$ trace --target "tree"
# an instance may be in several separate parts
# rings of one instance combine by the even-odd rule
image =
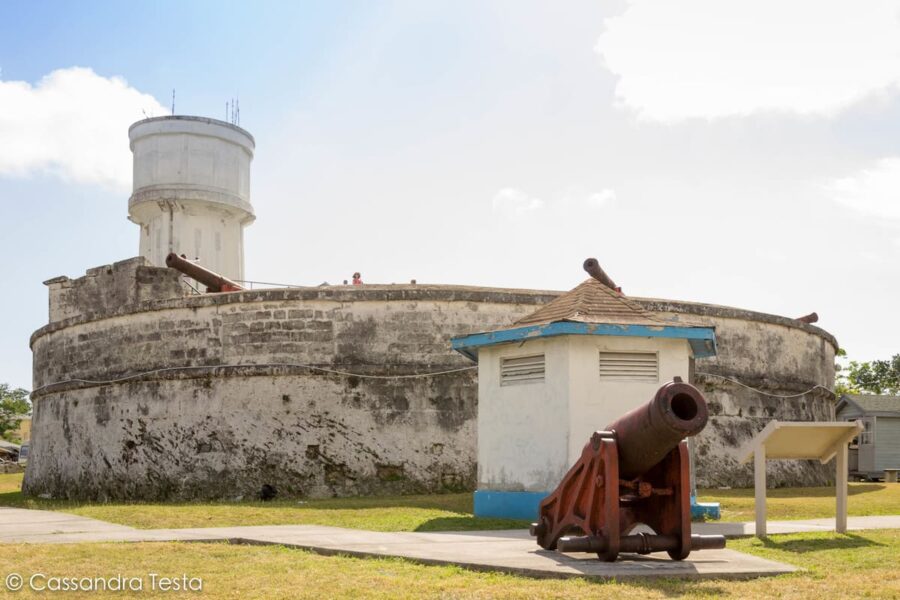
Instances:
[[[895,395],[900,394],[900,354],[896,354],[890,360],[877,360],[868,362],[850,361],[846,371],[842,369],[837,378],[835,389],[836,393],[865,393]]]
[[[26,390],[19,388],[12,389],[8,384],[0,383],[0,438],[5,438],[12,431],[18,428],[18,425],[22,418],[28,414],[32,408],[28,398],[29,394]]]

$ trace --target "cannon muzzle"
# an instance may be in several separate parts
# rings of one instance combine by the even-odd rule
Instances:
[[[607,431],[614,431],[618,443],[620,476],[625,479],[632,479],[641,475],[657,464],[684,439],[702,431],[708,421],[708,411],[704,396],[693,386],[677,378],[661,387],[650,402],[629,412],[607,427]]]
[[[584,261],[583,266],[584,270],[592,277],[604,285],[612,289],[621,293],[621,288],[617,286],[613,280],[609,277],[601,267],[598,260],[595,258],[589,258]]]
[[[172,252],[166,258],[166,265],[171,268],[175,269],[206,286],[208,292],[221,292],[240,291],[245,288],[225,277],[187,260]]]

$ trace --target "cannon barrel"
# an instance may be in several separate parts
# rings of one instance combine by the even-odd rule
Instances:
[[[662,386],[650,402],[629,412],[608,426],[607,431],[614,431],[618,447],[620,478],[633,479],[645,473],[657,464],[685,438],[699,433],[706,425],[708,418],[708,410],[704,397],[696,387],[677,379]]]
[[[809,324],[816,323],[819,318],[816,312],[811,313],[797,318],[796,320],[805,323]]]
[[[652,400],[619,418],[602,431],[596,431],[583,449],[581,455],[552,493],[540,502],[539,519],[529,530],[542,548],[567,552],[596,552],[600,560],[615,561],[620,552],[636,552],[642,554],[664,551],[674,560],[683,560],[694,550],[724,548],[724,536],[700,536],[691,534],[690,459],[684,438],[699,433],[708,421],[708,410],[703,395],[694,387],[677,377],[659,388]],[[654,532],[626,535],[638,524],[646,525]]]
[[[598,260],[595,258],[589,258],[584,261],[583,266],[584,270],[592,277],[604,285],[616,291],[620,291],[620,289],[610,277],[605,272],[601,267]]]
[[[207,292],[219,292],[240,291],[244,288],[225,277],[187,260],[172,252],[167,255],[166,260],[166,265],[171,268],[175,269],[199,282],[207,287]]]

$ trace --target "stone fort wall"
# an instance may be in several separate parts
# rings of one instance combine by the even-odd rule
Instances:
[[[134,259],[89,271],[83,279],[50,279],[50,323],[33,334],[34,374],[32,453],[24,484],[26,493],[89,499],[165,499],[253,497],[267,483],[284,495],[318,497],[473,489],[475,478],[476,372],[470,362],[450,349],[450,337],[505,326],[552,299],[556,292],[429,285],[293,288],[183,297],[178,273]],[[771,419],[819,420],[831,418],[832,396],[822,390],[792,399],[770,398],[718,377],[733,378],[775,394],[788,395],[833,382],[834,339],[822,330],[787,319],[710,305],[635,299],[671,319],[716,325],[720,356],[696,361],[694,380],[710,401],[711,423],[696,440],[697,478],[700,485],[749,485],[750,468],[737,466],[734,458],[739,447]],[[774,483],[825,483],[827,472],[811,463],[786,463],[769,471]]]

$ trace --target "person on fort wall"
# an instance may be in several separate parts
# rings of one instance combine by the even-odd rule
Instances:
[[[361,275],[359,272],[355,272],[352,277],[352,285],[362,285],[363,283],[362,278],[361,280]]]

